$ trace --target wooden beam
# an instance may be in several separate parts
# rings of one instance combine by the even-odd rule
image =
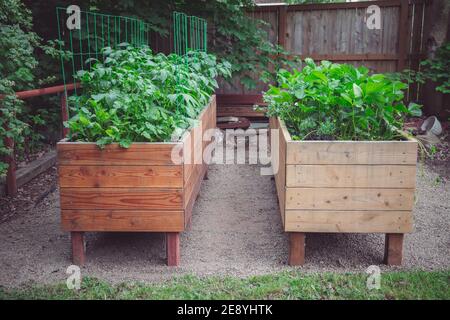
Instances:
[[[369,53],[365,54],[322,54],[300,55],[291,55],[291,57],[298,57],[302,59],[311,58],[316,61],[326,60],[333,61],[395,61],[399,59],[399,55],[393,54],[372,54]]]
[[[15,95],[20,99],[26,99],[39,96],[46,95],[55,94],[67,91],[71,91],[81,87],[81,83],[77,83],[73,84],[61,85],[51,87],[36,89],[24,91],[16,92]],[[0,95],[0,99],[1,99],[6,95]]]
[[[286,5],[282,4],[266,5],[260,5],[250,9],[248,11],[253,13],[268,12],[277,12],[281,6],[286,6],[288,12],[318,10],[348,9],[362,8],[366,8],[372,5],[376,5],[380,7],[396,7],[400,6],[400,0],[380,0],[376,1],[351,2],[343,3],[331,3],[309,4],[302,4]],[[410,0],[411,3],[420,3],[427,2],[430,0]]]
[[[417,4],[424,4],[428,5],[432,3],[431,2],[434,0],[409,0],[409,4],[411,5],[412,4],[416,5]]]
[[[278,9],[278,45],[282,46],[284,49],[286,46],[286,38],[287,18],[287,6],[280,6]]]
[[[167,261],[167,265],[170,266],[178,266],[180,262],[180,233],[176,232],[167,232],[166,235],[166,245]]]
[[[262,94],[217,94],[217,104],[220,105],[230,104],[239,105],[249,105],[260,104],[264,103]]]
[[[409,9],[408,0],[401,0],[399,25],[398,32],[398,55],[399,57],[397,63],[397,71],[401,71],[405,68],[407,51],[408,31],[408,13]]]
[[[54,165],[56,164],[56,151],[50,151],[42,157],[35,160],[30,163],[26,166],[20,169],[15,172],[16,178],[17,188],[21,187],[33,179],[40,174],[44,172]],[[7,194],[6,188],[3,184],[7,185],[5,179],[0,179],[0,196]]]
[[[85,262],[85,251],[84,236],[84,232],[71,232],[72,252],[72,258],[73,264],[80,266],[84,266]]]
[[[294,266],[303,265],[305,261],[305,233],[295,232],[291,232],[293,233],[289,233],[289,259],[288,264],[292,266]]]
[[[61,226],[64,231],[97,232],[179,232],[184,230],[184,212],[181,210],[176,211],[144,210],[112,210],[108,209],[92,210],[75,209],[71,210],[64,210],[64,213],[61,217]]]
[[[301,11],[322,10],[345,9],[367,8],[371,5],[376,5],[380,7],[393,7],[400,6],[401,0],[380,0],[378,1],[351,2],[341,3],[334,3],[312,4],[305,4],[289,5],[287,8],[288,11]]]
[[[387,233],[385,239],[385,253],[384,260],[385,264],[390,265],[402,265],[403,245],[404,234],[399,234]]]
[[[252,106],[219,106],[218,109],[217,113],[219,117],[226,117],[230,116],[241,117],[250,117],[265,118],[265,112],[255,111]]]
[[[256,13],[273,12],[277,12],[278,10],[281,6],[287,6],[284,4],[274,4],[270,5],[258,5],[247,10],[248,12],[252,13]]]
[[[304,59],[306,58],[310,58],[316,61],[326,60],[331,61],[395,61],[399,60],[400,56],[396,54],[381,54],[383,53],[377,54],[368,53],[362,54],[298,54],[292,53],[288,55],[287,54],[286,58],[292,60],[296,58]],[[277,56],[272,56],[273,59]]]

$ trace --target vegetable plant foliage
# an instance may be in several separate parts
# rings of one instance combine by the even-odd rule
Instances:
[[[194,124],[196,118],[209,101],[217,85],[215,78],[219,75],[230,76],[230,66],[228,62],[217,63],[216,58],[212,55],[200,52],[191,52],[185,57],[174,55],[155,54],[147,47],[139,48],[127,47],[125,43],[121,49],[114,50],[110,48],[104,48],[104,62],[96,62],[91,71],[79,71],[78,76],[83,88],[83,95],[71,97],[71,104],[76,114],[68,122],[71,141],[85,141],[96,142],[100,147],[115,142],[126,148],[133,142],[155,142],[177,140],[188,127]]]
[[[403,103],[404,91],[408,86],[402,82],[394,80],[383,74],[370,75],[367,68],[343,64],[335,64],[324,60],[317,66],[312,59],[306,59],[302,71],[295,70],[291,72],[284,70],[278,72],[278,86],[273,86],[264,94],[264,98],[268,105],[268,115],[278,117],[284,120],[294,140],[394,140],[400,138],[398,130],[402,129],[403,121],[406,116],[417,116],[421,113],[419,105],[411,103],[407,108]]]

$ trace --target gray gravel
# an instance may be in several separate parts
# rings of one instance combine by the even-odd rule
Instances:
[[[269,176],[259,176],[259,166],[243,165],[210,165],[209,180],[204,182],[194,210],[191,228],[182,234],[182,267],[172,268],[165,266],[164,234],[100,233],[88,233],[87,238],[87,266],[83,268],[82,274],[97,277],[114,283],[130,280],[150,282],[161,281],[183,274],[208,275],[233,275],[242,277],[291,269],[286,264],[288,246],[287,237],[282,231],[274,182]],[[0,225],[0,285],[10,287],[32,282],[49,283],[65,281],[66,277],[65,271],[70,264],[70,244],[68,234],[61,231],[59,225],[59,192],[55,191],[33,210]],[[428,167],[418,170],[417,203],[414,211],[415,219],[415,232],[406,236],[404,252],[404,264],[400,269],[418,269],[433,270],[450,269],[450,182],[442,179]],[[327,271],[363,271],[370,265],[382,263],[385,236],[374,234],[312,234],[307,236],[306,265],[300,268],[306,272]],[[390,269],[382,265],[382,270]]]

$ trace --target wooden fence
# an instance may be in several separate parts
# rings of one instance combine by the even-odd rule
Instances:
[[[383,0],[375,1],[325,4],[279,5],[257,7],[248,14],[257,19],[262,19],[268,23],[267,30],[269,39],[272,43],[281,45],[293,55],[303,58],[310,57],[317,61],[324,60],[368,66],[373,72],[395,72],[406,68],[417,70],[425,48],[424,38],[425,18],[425,12],[430,4],[431,0]],[[219,96],[219,100],[227,101],[227,94],[260,94],[266,87],[261,82],[255,90],[247,90],[239,83],[239,79],[235,78],[229,83],[221,82],[221,89],[217,92],[225,96]],[[369,29],[367,19],[371,14],[368,10],[369,6],[377,5],[380,10],[381,25],[379,29]],[[420,100],[418,86],[412,86],[408,94],[410,100]]]

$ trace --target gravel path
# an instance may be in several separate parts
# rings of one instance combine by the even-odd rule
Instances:
[[[277,202],[274,182],[269,176],[259,176],[259,166],[243,165],[216,165],[210,167],[209,180],[204,182],[194,209],[191,229],[182,234],[182,267],[170,268],[165,266],[164,236],[159,234],[103,233],[88,233],[87,238],[87,266],[83,268],[82,274],[96,277],[116,283],[127,280],[147,281],[161,281],[181,274],[247,276],[291,269],[286,264],[288,244],[287,237],[282,231]],[[50,283],[66,280],[65,270],[70,264],[70,247],[69,236],[61,231],[59,225],[59,205],[58,192],[54,191],[34,209],[0,225],[0,285],[11,287],[31,282]],[[418,170],[417,196],[418,200],[415,209],[415,232],[406,236],[403,269],[423,269],[430,270],[450,268],[450,183],[427,167]],[[314,234],[307,237],[306,265],[300,268],[306,272],[323,271],[364,271],[369,265],[382,263],[384,243],[384,235],[330,234]],[[383,265],[382,270],[389,269]]]

